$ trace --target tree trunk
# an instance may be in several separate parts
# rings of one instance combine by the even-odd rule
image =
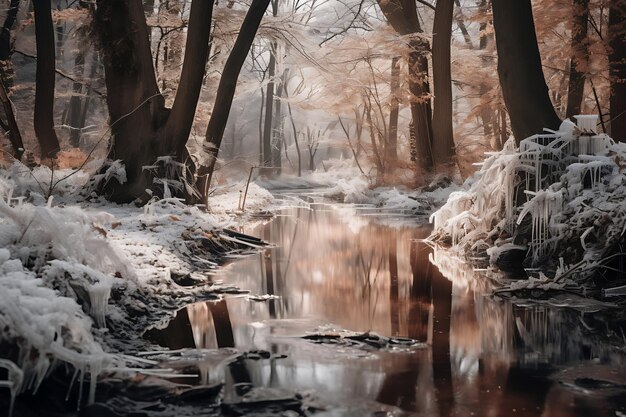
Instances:
[[[282,105],[281,98],[283,94],[284,84],[284,77],[282,77],[277,87],[275,97],[275,114],[273,119],[272,134],[272,166],[276,168],[276,173],[280,175],[282,164],[281,154],[283,139],[283,132],[282,128],[283,124],[282,111]]]
[[[166,141],[171,142],[174,147],[178,160],[182,162],[187,158],[186,144],[190,134],[206,70],[210,47],[209,40],[214,0],[194,0],[191,5],[185,50],[185,55],[181,72],[180,79],[172,109],[166,125]]]
[[[432,128],[433,132],[433,142],[432,147],[434,163],[446,165],[451,163],[454,155],[454,145],[452,115],[451,55],[451,39],[454,4],[454,0],[437,0],[433,29],[432,59],[433,63],[434,103]]]
[[[296,128],[292,110],[291,105],[289,101],[287,101],[287,105],[291,123],[292,127],[293,137],[298,159],[298,177],[300,177],[302,172],[302,159],[301,152],[298,139],[298,133]],[[284,87],[285,97],[289,100],[288,84],[287,80]]]
[[[198,188],[206,205],[208,197],[208,191],[217,159],[225,127],[227,122],[235,91],[239,74],[244,63],[264,14],[271,0],[253,0],[251,5],[245,17],[234,45],[225,64],[218,88],[212,114],[206,131],[205,150],[209,155],[209,163],[199,169]]]
[[[493,41],[493,34],[487,33],[487,19],[486,15],[491,14],[486,0],[481,0],[480,7],[485,20],[481,21],[479,28],[480,32],[479,44],[479,48],[481,51],[481,60],[484,68],[490,67],[493,61],[491,54],[486,53],[487,46]],[[491,136],[497,128],[498,124],[494,110],[491,108],[490,103],[482,102],[480,105],[480,115],[483,126],[484,135],[487,137]],[[481,98],[486,96],[489,92],[489,87],[486,82],[481,81],[479,87],[479,95]]]
[[[581,114],[581,108],[584,97],[585,79],[585,72],[578,70],[581,60],[588,61],[588,55],[586,43],[589,14],[589,0],[573,0],[574,11],[572,19],[572,29],[571,52],[568,95],[566,114],[568,118],[576,115]]]
[[[511,121],[512,130],[517,142],[534,134],[541,133],[543,128],[558,129],[560,122],[548,95],[548,90],[541,67],[541,59],[538,48],[530,0],[492,0],[492,6],[498,56],[498,72],[504,99]]]
[[[9,6],[2,29],[0,33],[0,60],[6,60],[10,59],[13,47],[11,37],[11,32],[15,23],[19,9],[20,0],[11,0]]]
[[[157,139],[157,132],[165,123],[168,113],[156,82],[148,36],[148,29],[141,0],[98,0],[94,20],[94,24],[99,38],[98,45],[102,49],[112,138],[108,159],[113,160],[120,160],[124,163],[126,172],[126,181],[122,183],[113,179],[102,185],[99,191],[113,201],[126,203],[144,196],[145,190],[151,186],[148,172],[142,167],[153,164],[157,156],[165,154]]]
[[[74,62],[74,75],[77,80],[73,84],[73,93],[69,101],[67,113],[65,115],[63,123],[69,126],[70,130],[70,145],[74,147],[80,147],[81,130],[83,126],[78,126],[83,112],[82,108],[83,104],[83,83],[78,81],[78,80],[84,76],[85,59],[85,50],[80,47],[76,54]]]
[[[157,86],[143,6],[141,0],[99,0],[94,19],[94,26],[99,37],[98,42],[103,54],[107,92],[107,103],[109,111],[112,136],[112,144],[108,157],[112,160],[122,160],[126,169],[126,182],[111,180],[102,186],[100,191],[113,201],[126,203],[139,198],[144,202],[150,195],[144,191],[153,186],[153,174],[143,167],[153,165],[159,156],[174,156],[178,162],[186,162],[187,155],[185,146],[192,124],[205,70],[213,1],[196,0],[192,4],[188,32],[187,47],[179,86],[171,112],[164,106],[164,99]]]
[[[614,140],[624,142],[626,142],[626,24],[625,20],[626,14],[626,3],[622,0],[612,0],[609,13],[609,30],[610,46],[611,52],[609,56],[609,64],[611,87],[610,109],[611,127],[611,134]]]
[[[0,98],[4,111],[6,119],[6,123],[0,121],[0,123],[8,136],[14,151],[13,155],[19,162],[25,150],[22,139],[13,109],[12,104],[8,96],[6,88],[1,78],[0,79]]]
[[[54,114],[55,70],[55,54],[54,31],[51,13],[51,0],[38,0],[33,2],[35,18],[36,50],[37,54],[36,75],[36,89],[34,111],[34,123],[35,133],[40,146],[40,151],[42,159],[55,157],[60,149],[59,142],[54,129]]]
[[[399,58],[394,56],[391,63],[391,83],[390,88],[391,94],[389,123],[389,133],[388,142],[386,148],[386,158],[391,168],[397,160],[397,137],[398,129],[399,107],[399,98],[398,100],[400,84],[400,71]]]
[[[418,166],[428,170],[432,169],[433,163],[431,144],[432,140],[432,115],[430,99],[430,88],[428,78],[428,60],[426,54],[429,49],[428,42],[415,35],[422,33],[417,14],[416,4],[415,0],[377,0],[381,10],[394,30],[401,36],[414,35],[409,42],[409,90],[412,96],[411,103],[411,111],[415,136],[415,146],[412,150]]]
[[[263,137],[263,164],[266,168],[272,166],[272,130],[274,95],[274,81],[276,61],[275,52],[276,42],[271,42],[270,57],[268,67],[268,75],[269,81],[266,87],[266,94],[265,98],[266,102],[265,107],[265,113]]]
[[[428,59],[426,55],[428,48],[428,43],[420,39],[415,39],[409,42],[411,50],[409,57],[409,87],[412,97],[410,104],[413,123],[413,127],[415,139],[414,144],[415,147],[414,152],[417,166],[430,171],[434,165],[432,149],[432,116],[428,68]]]

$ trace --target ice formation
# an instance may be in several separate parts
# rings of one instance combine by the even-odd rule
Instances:
[[[93,322],[104,328],[109,295],[113,286],[122,282],[121,275],[125,278],[124,285],[133,284],[135,276],[127,261],[102,235],[104,229],[97,225],[112,221],[110,215],[95,213],[89,213],[77,207],[57,207],[50,198],[48,204],[36,206],[15,195],[15,184],[0,177],[0,328],[4,329],[0,336],[0,342],[15,346],[19,352],[16,357],[0,358],[0,367],[8,369],[8,379],[0,382],[0,387],[9,388],[12,400],[18,394],[28,390],[36,392],[45,378],[61,363],[71,364],[81,382],[89,375],[89,402],[94,401],[97,378],[103,369],[113,360],[112,356],[104,352],[99,342],[93,338],[92,328]]]
[[[602,267],[602,259],[623,236],[626,229],[626,177],[622,172],[626,159],[626,145],[615,142],[605,134],[596,133],[597,116],[577,116],[578,126],[568,120],[564,121],[558,131],[548,131],[522,140],[517,148],[512,137],[504,146],[502,151],[489,153],[474,177],[468,180],[465,190],[452,193],[446,204],[430,217],[435,229],[430,239],[446,241],[463,253],[487,252],[493,262],[511,249],[527,248],[527,262],[532,265],[543,266],[546,259],[557,259],[565,253],[569,267],[561,263],[557,270],[560,275],[573,268],[587,277],[592,271]]]

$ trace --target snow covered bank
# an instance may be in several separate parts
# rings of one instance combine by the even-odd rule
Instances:
[[[342,160],[338,160],[328,163],[328,169],[324,171],[319,170],[309,173],[303,177],[284,175],[271,179],[257,179],[255,183],[266,189],[274,191],[297,191],[305,195],[307,190],[318,196],[329,200],[347,204],[365,204],[388,210],[397,210],[408,211],[417,215],[429,215],[437,208],[443,205],[451,193],[459,189],[458,185],[452,183],[445,178],[435,178],[430,185],[420,190],[412,189],[406,186],[384,186],[373,184],[370,178],[358,171],[352,161]]]
[[[446,243],[465,255],[489,255],[492,264],[503,266],[508,263],[518,263],[517,267],[535,267],[555,280],[572,279],[579,284],[588,284],[595,273],[605,271],[610,260],[616,256],[626,228],[626,177],[623,170],[626,165],[626,145],[615,142],[606,135],[595,133],[595,122],[584,119],[578,126],[569,121],[563,122],[559,131],[533,136],[521,141],[519,148],[511,138],[501,151],[488,154],[480,169],[469,182],[465,190],[452,193],[446,204],[431,216],[435,229],[430,239]]]
[[[245,219],[237,209],[240,197],[237,186],[215,191],[211,213],[187,206],[175,199],[154,200],[142,208],[114,205],[99,198],[79,196],[78,192],[90,177],[82,171],[56,170],[41,167],[31,170],[19,163],[0,170],[0,329],[0,366],[8,379],[0,381],[0,389],[9,389],[12,398],[24,391],[36,392],[43,380],[62,364],[70,364],[81,391],[84,377],[90,375],[88,402],[94,399],[97,378],[102,371],[112,372],[124,368],[125,357],[119,354],[141,346],[141,330],[149,322],[197,298],[217,297],[207,273],[233,251],[249,250],[262,244],[224,229],[240,225]],[[274,200],[267,191],[253,185],[248,194],[248,209],[252,213],[269,205]]]

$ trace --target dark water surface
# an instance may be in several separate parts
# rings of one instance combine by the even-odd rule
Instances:
[[[165,328],[148,330],[147,338],[170,349],[234,347],[241,351],[259,350],[263,353],[228,367],[228,371],[216,372],[210,363],[196,366],[201,377],[191,382],[203,385],[225,376],[228,383],[306,393],[311,391],[321,404],[335,404],[321,415],[364,415],[382,404],[413,414],[427,416],[626,416],[626,368],[617,348],[606,342],[607,327],[596,315],[565,308],[516,306],[509,301],[492,298],[488,284],[468,266],[417,241],[430,233],[427,226],[417,227],[405,218],[382,217],[371,211],[360,207],[317,205],[284,209],[281,215],[264,226],[244,231],[269,241],[276,246],[234,263],[214,279],[250,291],[250,295],[232,295],[219,302],[205,302],[186,306]],[[410,338],[423,343],[409,348],[402,343],[375,350],[366,344],[351,343],[328,337],[323,344],[301,338],[311,334],[340,335],[345,329],[356,332],[374,332],[382,336]],[[445,275],[428,260],[434,259]],[[262,295],[278,296],[267,301]]]

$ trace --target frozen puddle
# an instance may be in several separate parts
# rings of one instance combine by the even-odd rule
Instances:
[[[430,248],[416,240],[427,236],[430,228],[411,225],[407,222],[373,221],[371,209],[361,213],[359,206],[290,207],[265,226],[244,231],[277,245],[229,266],[215,278],[251,292],[247,295],[228,296],[220,302],[205,302],[186,306],[165,328],[148,330],[145,337],[154,343],[181,352],[163,361],[181,372],[199,375],[184,382],[196,387],[211,387],[224,382],[221,413],[253,412],[241,409],[241,404],[279,404],[268,413],[335,416],[394,415],[448,416],[453,415],[610,416],[626,412],[624,357],[607,341],[607,319],[600,313],[591,314],[552,306],[523,306],[488,296],[486,284],[472,283],[467,271],[448,267],[445,276],[429,262]],[[234,349],[242,354],[229,361],[222,358]],[[438,264],[455,265],[443,262],[438,252]]]

